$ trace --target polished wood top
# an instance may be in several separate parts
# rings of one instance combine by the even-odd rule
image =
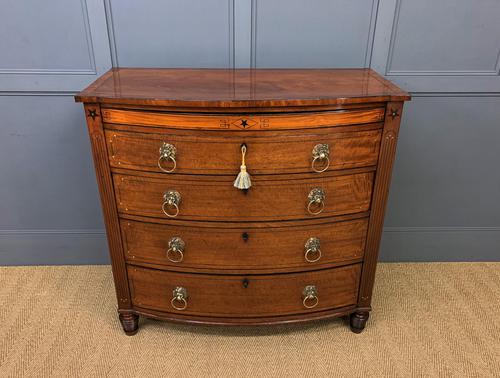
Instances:
[[[74,97],[77,102],[95,102],[113,104],[196,107],[200,108],[219,107],[282,107],[351,104],[360,103],[410,100],[410,95],[370,69],[191,69],[113,68],[84,90]]]

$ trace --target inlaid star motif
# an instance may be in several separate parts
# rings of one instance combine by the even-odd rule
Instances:
[[[255,120],[246,118],[240,118],[231,123],[233,124],[232,125],[237,127],[241,129],[247,129],[252,127],[256,125],[257,123]]]
[[[399,110],[397,109],[391,109],[391,115],[392,119],[394,119],[399,116]]]
[[[97,115],[96,111],[92,109],[90,109],[88,113],[88,116],[92,118],[94,121],[95,119],[95,118]]]

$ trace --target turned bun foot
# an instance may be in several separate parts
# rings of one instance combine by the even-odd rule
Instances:
[[[350,328],[352,332],[360,334],[364,329],[366,325],[366,323],[369,317],[369,313],[367,312],[355,312],[350,315]]]
[[[121,313],[120,315],[119,313],[119,318],[122,325],[124,331],[126,335],[131,336],[136,334],[138,330],[138,326],[139,316],[135,314],[129,313]]]

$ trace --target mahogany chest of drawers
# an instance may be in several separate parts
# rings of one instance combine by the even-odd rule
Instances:
[[[409,95],[369,69],[273,70],[161,69],[121,68],[111,70],[75,97],[84,104],[105,221],[121,323],[127,335],[137,333],[139,316],[196,324],[269,324],[297,322],[349,315],[353,332],[362,332],[368,318],[384,213],[403,105]]]

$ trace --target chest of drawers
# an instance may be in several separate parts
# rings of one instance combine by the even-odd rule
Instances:
[[[150,69],[112,69],[75,97],[84,105],[105,221],[121,323],[127,335],[137,333],[139,316],[196,324],[246,325],[300,322],[348,315],[353,332],[362,332],[368,318],[386,202],[403,105],[409,95],[369,69],[278,70]],[[252,184],[238,187],[235,176],[246,171]]]

